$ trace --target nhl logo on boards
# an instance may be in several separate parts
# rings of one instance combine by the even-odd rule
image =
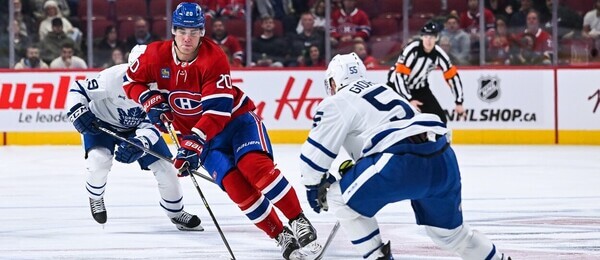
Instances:
[[[500,79],[496,76],[483,76],[479,78],[479,82],[478,86],[477,95],[482,101],[489,103],[493,102],[499,99],[501,93],[500,88]]]

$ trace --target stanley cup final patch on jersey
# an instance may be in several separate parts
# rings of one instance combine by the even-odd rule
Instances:
[[[165,79],[169,79],[170,77],[170,68],[161,68],[160,73],[161,78]]]
[[[479,82],[478,86],[477,95],[482,101],[489,103],[493,102],[499,99],[500,95],[500,79],[496,76],[483,76],[479,78]]]
[[[201,103],[201,93],[194,93],[186,91],[172,91],[169,95],[169,104],[175,113],[186,116],[190,116],[197,115],[201,114],[203,110]]]

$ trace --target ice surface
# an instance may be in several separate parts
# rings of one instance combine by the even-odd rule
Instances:
[[[189,177],[180,179],[184,188],[186,211],[200,215],[206,232],[180,232],[171,223],[158,204],[159,194],[151,172],[142,172],[136,164],[126,165],[115,162],[109,177],[105,198],[109,221],[102,227],[91,218],[85,186],[85,168],[82,149],[78,146],[34,146],[26,147],[0,147],[0,259],[227,259],[229,255],[213,223]],[[508,253],[515,259],[600,259],[600,146],[457,146],[455,148],[461,166],[463,186],[463,207],[465,221],[491,238],[500,251]],[[237,259],[280,259],[280,252],[275,243],[254,226],[217,186],[198,178],[201,187]],[[384,240],[392,240],[392,251],[397,259],[458,259],[454,255],[437,248],[426,235],[423,228],[416,225],[410,206],[406,201],[385,207],[378,215]],[[295,187],[307,215],[319,231],[319,240],[324,241],[336,220],[331,213],[315,214],[306,203],[303,187],[299,183],[298,161],[299,145],[274,145],[276,161],[281,170]],[[361,259],[341,229],[326,255],[325,259]]]

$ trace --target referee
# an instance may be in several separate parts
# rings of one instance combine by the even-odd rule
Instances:
[[[455,111],[460,115],[464,114],[463,101],[463,92],[462,83],[456,68],[451,62],[447,54],[440,46],[436,45],[440,28],[438,24],[430,22],[425,25],[421,30],[421,39],[410,42],[405,46],[394,67],[392,67],[388,75],[388,85],[392,87],[412,104],[419,111],[425,113],[430,113],[438,115],[443,122],[447,124],[447,119],[445,113],[429,88],[428,77],[429,73],[437,67],[442,69],[444,77],[452,91],[455,97]]]

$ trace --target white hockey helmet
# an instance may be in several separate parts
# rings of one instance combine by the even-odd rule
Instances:
[[[328,66],[326,73],[325,84],[327,92],[331,95],[335,94],[342,88],[357,80],[366,79],[366,67],[356,53],[353,52],[348,54],[339,54],[333,57]],[[329,83],[332,79],[335,83],[335,88]]]
[[[131,50],[128,57],[128,63],[130,66],[137,60],[140,55],[144,53],[147,47],[147,45],[135,45]]]

